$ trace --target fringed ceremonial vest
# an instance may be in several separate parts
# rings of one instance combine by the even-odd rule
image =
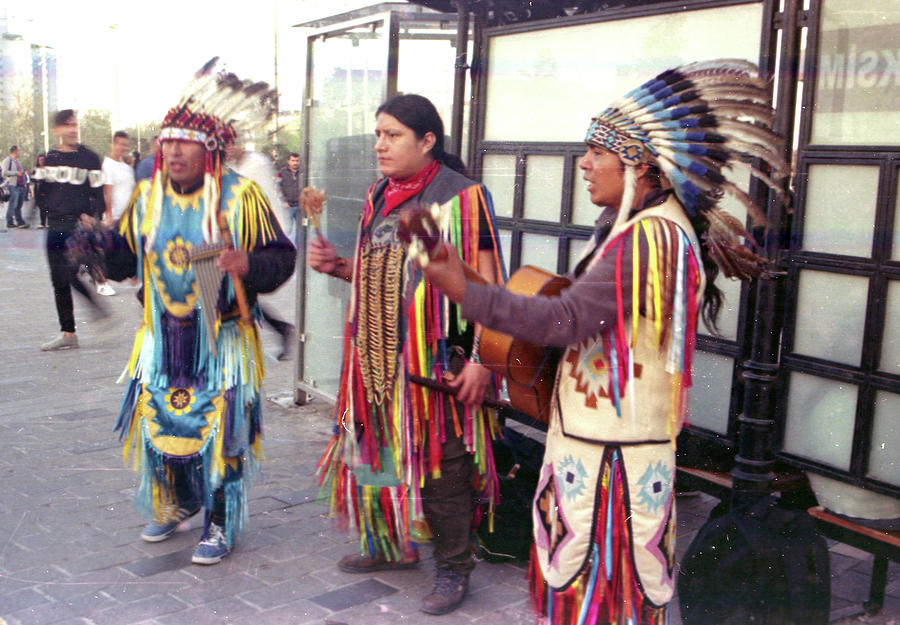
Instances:
[[[361,553],[379,553],[392,560],[401,558],[417,544],[430,538],[419,493],[426,475],[440,476],[444,424],[450,419],[472,455],[478,476],[475,488],[487,505],[492,506],[498,487],[491,449],[491,439],[497,426],[493,411],[457,409],[453,402],[445,402],[443,395],[409,382],[409,374],[440,379],[447,365],[447,351],[452,318],[458,331],[465,328],[465,322],[445,297],[427,283],[396,237],[399,212],[412,203],[451,203],[451,240],[464,260],[477,268],[480,214],[485,216],[494,246],[495,272],[504,276],[488,190],[443,165],[422,194],[381,218],[379,197],[385,182],[370,187],[359,230],[338,400],[335,407],[336,432],[319,464],[321,493],[329,498],[332,516],[345,523],[352,517],[360,531]]]
[[[698,311],[704,285],[699,246],[678,202],[671,197],[663,205],[640,211],[634,218],[613,230],[590,263],[615,262],[619,313],[611,328],[568,348],[560,362],[544,461],[533,508],[535,548],[531,569],[532,588],[537,607],[553,625],[662,623],[673,591],[675,516],[673,489],[675,465],[674,441],[687,414],[687,398]],[[634,276],[632,293],[622,292],[621,277],[626,270]],[[633,254],[627,258],[623,253],[623,237],[631,237]],[[627,297],[634,315],[625,319],[622,307]],[[640,260],[641,238],[646,242],[648,258]],[[639,267],[646,264],[646,279],[641,283]]]
[[[116,427],[125,443],[125,457],[135,448],[135,467],[142,476],[136,504],[142,512],[161,518],[177,503],[173,487],[171,467],[181,466],[207,509],[212,508],[214,490],[224,485],[226,501],[226,537],[230,545],[241,529],[246,513],[246,477],[243,465],[246,460],[253,469],[261,452],[259,436],[261,431],[260,392],[264,372],[262,352],[256,325],[240,322],[235,311],[201,310],[191,251],[204,243],[202,224],[204,211],[202,191],[181,196],[166,188],[153,245],[145,251],[145,215],[149,203],[150,185],[143,181],[120,222],[118,230],[138,259],[138,277],[144,288],[144,315],[125,374],[130,380]],[[235,248],[248,251],[275,239],[274,216],[256,184],[229,171],[222,176],[220,209],[226,214]],[[225,276],[225,310],[234,309],[234,295],[230,277]],[[215,315],[215,336],[209,336],[201,315]],[[209,347],[213,340],[217,348],[215,357]]]

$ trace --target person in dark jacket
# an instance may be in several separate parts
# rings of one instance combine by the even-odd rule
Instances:
[[[292,234],[296,237],[299,224],[299,219],[300,177],[301,173],[300,168],[300,157],[298,153],[292,152],[288,158],[287,165],[278,172],[278,188],[281,195],[282,202],[290,217]]]

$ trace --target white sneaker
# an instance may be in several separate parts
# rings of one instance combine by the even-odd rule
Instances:
[[[42,351],[55,351],[78,348],[79,346],[77,336],[73,335],[71,336],[61,333],[58,337],[46,343],[41,346]]]
[[[105,283],[98,284],[96,288],[98,294],[106,296],[112,296],[116,294],[116,292],[107,282],[103,282]]]

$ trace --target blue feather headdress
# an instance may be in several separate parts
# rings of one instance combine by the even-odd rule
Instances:
[[[740,243],[741,238],[753,243],[740,221],[716,207],[724,192],[732,195],[745,205],[754,223],[765,224],[765,214],[746,193],[723,175],[723,169],[743,168],[774,190],[780,201],[786,200],[781,182],[788,175],[788,167],[782,155],[783,140],[771,128],[774,117],[766,84],[759,76],[756,66],[746,61],[734,59],[718,59],[689,64],[665,71],[619,99],[593,119],[586,136],[586,143],[616,152],[627,166],[626,173],[632,188],[626,190],[623,206],[632,204],[635,178],[633,167],[643,163],[655,164],[665,177],[689,216],[695,218],[701,215],[709,222],[709,229],[701,235],[713,259],[728,277],[746,278],[764,275],[764,260]]]

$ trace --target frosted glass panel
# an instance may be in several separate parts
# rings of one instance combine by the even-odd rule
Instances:
[[[881,349],[880,370],[897,375],[900,374],[900,282],[896,281],[888,282],[886,305],[885,326]]]
[[[856,366],[860,364],[861,350],[865,316],[868,278],[808,270],[800,271],[798,289],[796,327],[794,342],[794,352]]]
[[[871,257],[879,170],[877,166],[833,165],[809,165],[808,188],[804,214],[803,233],[803,248],[809,251],[867,257]],[[852,215],[852,219],[848,219],[848,213]]]
[[[533,219],[558,223],[560,220],[563,177],[564,157],[560,156],[536,155],[528,155],[526,162],[526,169],[523,217]]]
[[[883,391],[879,391],[876,396],[873,430],[870,449],[868,476],[893,484],[900,484],[900,395]]]
[[[590,240],[580,239],[570,239],[569,244],[568,265],[567,269],[569,272],[573,271],[575,267],[590,243]]]
[[[699,59],[736,58],[758,61],[762,20],[762,2],[681,12],[495,36],[489,39],[485,140],[576,141],[583,139],[591,118],[613,100],[662,71],[678,64]]]
[[[575,161],[572,186],[572,200],[571,223],[573,224],[589,226],[593,227],[596,219],[604,209],[593,204],[587,191],[587,183],[582,177],[584,173],[577,165],[581,157],[579,156]]]
[[[810,375],[795,372],[790,375],[790,388],[783,451],[821,462],[841,470],[848,470],[849,466],[858,387],[850,384],[828,380]]]
[[[383,20],[360,25],[334,36],[317,38],[312,45],[312,80],[311,89],[308,166],[309,184],[326,191],[331,210],[334,196],[363,198],[368,185],[379,177],[373,152],[374,140],[375,109],[385,100],[387,52],[387,37]],[[328,188],[330,180],[335,174],[335,167],[339,170],[337,175],[345,179],[341,189]],[[350,192],[352,187],[360,191],[360,196]],[[354,223],[359,213],[358,209],[352,216]]]
[[[895,260],[900,260],[900,176],[898,176],[898,182],[896,190],[895,213],[893,228],[893,240],[890,259]]]
[[[900,107],[897,100],[896,61],[897,35],[900,24],[900,14],[896,0],[825,0],[822,4],[821,26],[818,50],[815,101],[813,109],[811,142],[817,144],[840,145],[895,145],[900,142]]]
[[[489,190],[492,196],[496,216],[512,218],[513,214],[513,207],[515,183],[516,156],[506,154],[486,154],[483,158],[482,182]]]
[[[691,425],[705,428],[721,434],[727,434],[730,399],[734,361],[728,357],[696,350],[694,354],[693,377],[693,386],[690,392],[690,414],[689,419]]]
[[[308,168],[309,184],[325,191],[328,201],[321,225],[326,236],[342,256],[353,256],[357,224],[368,186],[379,177],[374,151],[374,112],[385,97],[388,38],[383,20],[376,20],[328,37],[317,38],[312,45],[311,101],[309,105],[309,139]],[[349,284],[314,271],[306,266],[297,269],[305,272],[305,317],[303,321],[304,336],[301,380],[327,395],[334,396],[338,393],[345,315],[350,291]]]
[[[546,270],[552,272],[556,272],[558,251],[558,239],[553,236],[529,233],[522,233],[521,265],[532,265]]]
[[[330,396],[336,396],[339,390],[340,378],[340,366],[346,317],[345,313],[350,295],[350,283],[314,271],[306,266],[305,299],[306,303],[303,354],[303,365],[302,379],[311,386]]]
[[[512,265],[511,248],[512,240],[512,231],[505,229],[499,229],[498,234],[503,255],[503,259],[507,270],[509,272]]]
[[[422,24],[417,24],[409,28],[402,28],[399,35],[397,88],[399,93],[413,93],[425,96],[434,104],[445,125],[445,134],[450,135],[453,104],[453,67],[457,55],[455,31],[450,33],[437,27],[427,27]],[[462,124],[464,138],[461,153],[465,154],[467,124]],[[469,97],[464,98],[464,119],[467,119]]]

